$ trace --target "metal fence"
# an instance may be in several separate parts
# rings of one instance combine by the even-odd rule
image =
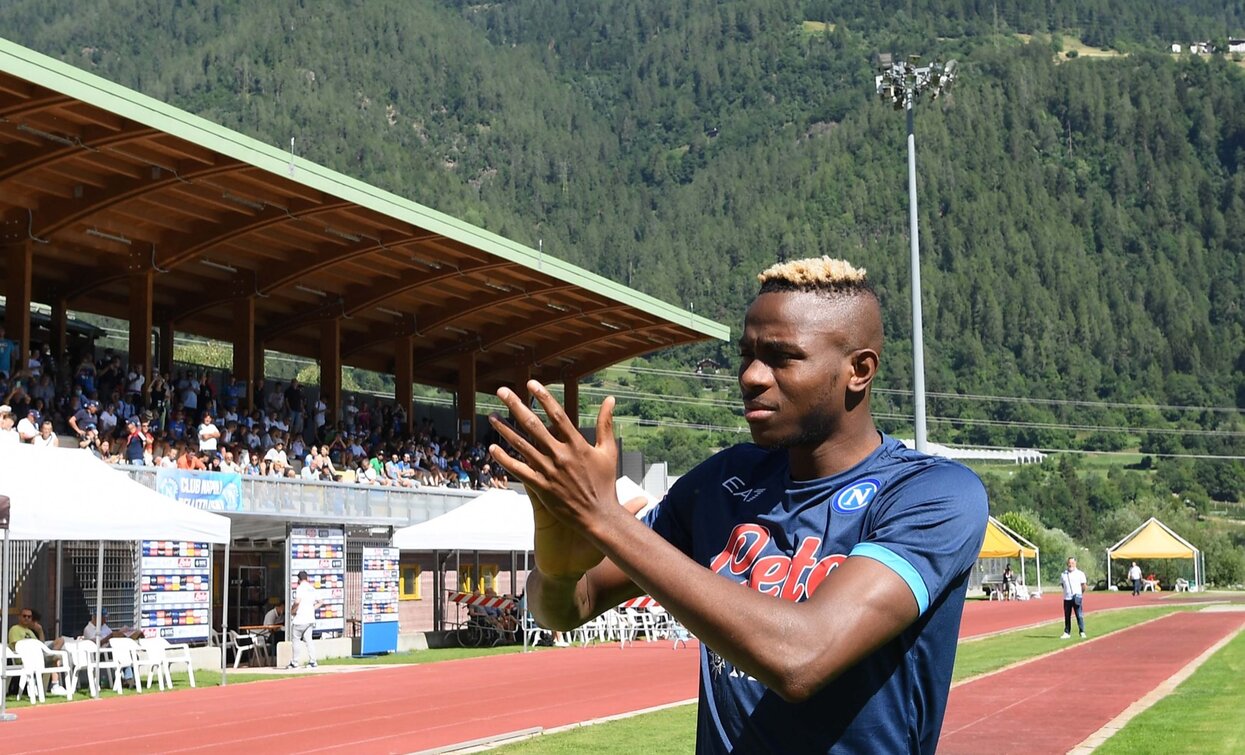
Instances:
[[[267,516],[293,521],[341,523],[345,524],[400,527],[419,523],[444,514],[481,494],[477,491],[442,488],[398,488],[319,481],[248,476],[243,475],[240,514]],[[156,469],[147,467],[119,467],[135,480],[151,488],[156,488]]]

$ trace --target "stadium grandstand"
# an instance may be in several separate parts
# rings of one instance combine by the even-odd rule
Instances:
[[[85,447],[147,486],[161,489],[161,475],[223,474],[242,480],[227,499],[198,503],[225,511],[233,521],[236,591],[213,595],[214,614],[228,600],[239,619],[255,622],[288,580],[281,553],[295,524],[340,526],[346,534],[347,592],[357,591],[361,546],[384,544],[389,529],[426,520],[455,507],[482,489],[506,485],[503,473],[488,468],[475,396],[508,385],[522,393],[529,377],[562,389],[571,419],[578,420],[579,379],[631,357],[699,340],[728,338],[730,329],[548,255],[301,158],[296,144],[270,146],[0,38],[0,291],[4,299],[0,392],[24,442]],[[8,596],[29,598],[70,627],[85,621],[88,600],[51,580],[65,570],[72,584],[95,583],[95,544],[26,543]],[[108,545],[105,606],[125,617],[134,611],[133,543]],[[204,370],[177,359],[174,333],[223,341],[233,349],[230,371]],[[317,387],[265,380],[265,357],[275,352],[315,360],[321,369]],[[393,401],[343,393],[343,365],[395,376]],[[127,322],[128,348],[100,354],[93,348],[97,332],[74,319],[74,313],[103,315]],[[447,563],[434,555],[404,556],[403,588],[418,592]],[[452,393],[453,405],[415,415],[412,396],[417,383]],[[478,579],[489,569],[477,553],[467,571]]]

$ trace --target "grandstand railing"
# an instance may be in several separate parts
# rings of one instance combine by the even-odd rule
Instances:
[[[446,513],[479,495],[479,491],[432,487],[402,488],[307,480],[260,477],[243,475],[240,508],[232,513],[278,517],[284,519],[311,522],[328,522],[380,526],[405,526],[419,523]],[[156,469],[148,467],[124,467],[118,467],[138,482],[154,489],[156,485]]]

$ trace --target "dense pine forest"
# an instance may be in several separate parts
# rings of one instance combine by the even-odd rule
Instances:
[[[294,142],[301,155],[533,246],[722,322],[738,325],[759,269],[777,260],[825,253],[867,266],[884,299],[888,342],[878,406],[885,429],[909,433],[911,374],[904,118],[874,96],[874,56],[881,51],[960,61],[960,79],[949,96],[919,105],[916,118],[931,437],[938,442],[1141,454],[1146,474],[1098,473],[1078,455],[990,482],[997,511],[1029,511],[1035,528],[1098,547],[1157,506],[1215,543],[1219,582],[1245,581],[1245,562],[1231,535],[1204,518],[1245,498],[1245,71],[1237,54],[1172,55],[1171,44],[1209,41],[1221,50],[1245,30],[1245,3],[1204,0],[999,0],[596,0],[505,0],[488,4],[453,0],[170,0],[9,0],[0,10],[0,34],[277,146]],[[631,399],[622,408],[717,427],[741,425],[729,408],[686,404],[655,407]],[[708,344],[657,357],[653,365],[685,370],[701,356],[733,364],[732,344]],[[736,437],[667,430],[643,439],[653,451],[726,443]],[[632,389],[696,392],[674,377],[632,375]]]

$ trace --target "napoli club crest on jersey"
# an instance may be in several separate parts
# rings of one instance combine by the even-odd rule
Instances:
[[[872,478],[868,478],[856,482],[839,491],[834,497],[832,503],[833,511],[843,514],[851,514],[862,510],[872,501],[879,489],[880,484],[878,480]]]

